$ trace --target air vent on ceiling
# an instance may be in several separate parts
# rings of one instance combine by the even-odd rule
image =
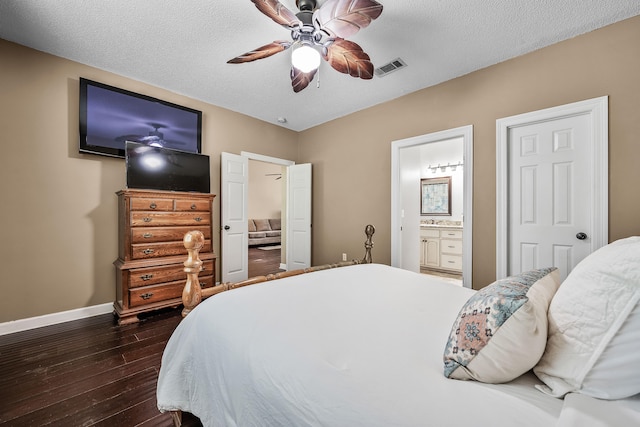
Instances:
[[[379,77],[383,77],[390,73],[402,68],[406,67],[407,65],[401,58],[397,58],[389,63],[379,67],[374,70],[374,74]]]

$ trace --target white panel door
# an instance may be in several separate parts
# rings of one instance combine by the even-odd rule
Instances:
[[[244,280],[248,278],[248,214],[247,206],[248,180],[248,157],[222,152],[221,157],[221,223],[222,227],[221,234],[222,269],[221,278],[222,282],[235,282]]]
[[[311,164],[289,165],[287,175],[288,182],[287,201],[287,241],[286,256],[287,260],[286,264],[287,270],[293,270],[311,267],[311,195],[312,171]]]
[[[400,157],[400,178],[401,200],[402,205],[400,217],[401,224],[400,241],[401,252],[400,263],[400,268],[416,272],[420,272],[420,246],[415,243],[419,241],[420,231],[420,198],[421,158],[420,154],[421,146],[415,146],[402,149],[399,153]]]
[[[508,142],[508,210],[508,276],[524,271],[551,266],[558,267],[563,281],[576,264],[591,252],[589,237],[592,233],[592,194],[590,162],[592,139],[589,115],[583,114],[509,129]]]

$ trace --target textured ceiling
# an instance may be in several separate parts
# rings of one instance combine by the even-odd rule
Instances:
[[[249,0],[0,0],[0,38],[112,72],[298,131],[445,81],[627,18],[640,14],[640,0],[485,0],[479,1],[445,0],[377,0],[385,6],[382,15],[369,26],[350,38],[362,46],[376,67],[401,57],[409,66],[383,77],[365,81],[339,73],[325,63],[321,64],[319,89],[315,81],[299,94],[293,93],[289,76],[290,50],[252,63],[229,65],[226,61],[240,54],[273,41],[289,39],[289,32],[261,14]],[[297,13],[294,0],[280,0],[286,7]],[[286,117],[284,125],[277,122],[278,117]]]

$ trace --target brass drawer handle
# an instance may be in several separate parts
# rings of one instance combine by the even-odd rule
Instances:
[[[153,295],[153,293],[143,293],[145,294],[141,294],[140,296],[143,300],[147,300],[151,298]]]
[[[196,210],[197,207],[196,204],[192,204],[190,208],[192,209],[190,210]]]
[[[196,217],[194,218],[196,222],[198,222],[202,221],[202,218],[200,217]]]
[[[153,278],[153,274],[146,274],[139,277],[144,281],[147,281]]]
[[[147,233],[149,232],[143,234],[143,238],[147,239],[148,238],[152,238],[153,236],[153,234],[151,233]]]
[[[151,208],[149,209],[155,209],[157,208],[157,204],[153,202],[152,202],[149,207]]]
[[[152,220],[153,219],[149,217],[145,217],[144,219],[143,217],[143,221],[147,223],[151,222]]]
[[[145,249],[143,252],[143,254],[148,255],[153,254],[155,251],[152,249]]]
[[[452,245],[448,246],[448,248],[455,248],[455,246],[450,246]]]

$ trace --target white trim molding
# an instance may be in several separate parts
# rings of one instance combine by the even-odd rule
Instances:
[[[562,118],[583,115],[589,115],[591,122],[591,129],[593,140],[590,169],[593,173],[593,198],[591,202],[591,209],[594,214],[591,220],[591,234],[590,239],[592,252],[608,243],[608,96],[595,98],[504,118],[496,120],[496,257],[496,279],[507,277],[508,265],[508,181],[508,135],[510,129]]]
[[[80,319],[96,316],[113,312],[113,303],[102,304],[55,313],[12,321],[0,323],[0,336],[4,335],[28,330],[57,324]]]
[[[284,166],[288,166],[297,164],[294,161],[263,155],[249,152],[241,151],[240,155],[249,159],[259,161],[276,164]]]

